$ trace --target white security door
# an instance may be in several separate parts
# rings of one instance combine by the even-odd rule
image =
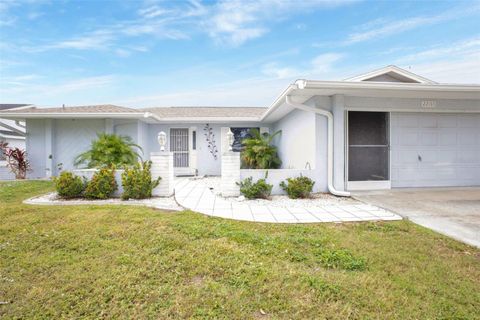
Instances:
[[[170,129],[170,151],[173,152],[174,163],[174,167],[181,168],[189,168],[189,143],[188,139],[189,133],[189,129],[185,128],[179,129]]]
[[[425,187],[448,186],[480,186],[480,114],[449,114],[427,113],[391,113],[391,177],[392,187]]]

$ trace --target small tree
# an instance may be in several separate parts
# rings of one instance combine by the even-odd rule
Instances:
[[[5,156],[7,164],[12,173],[14,173],[16,179],[26,179],[27,172],[31,170],[30,164],[28,160],[26,151],[18,148],[9,148],[8,143],[2,142],[0,145],[0,150]]]
[[[271,144],[274,137],[282,132],[278,131],[271,135],[267,133],[261,134],[258,129],[252,129],[250,132],[251,137],[247,138],[242,141],[244,148],[241,155],[243,165],[247,168],[256,169],[275,169],[280,167],[281,161],[278,156],[277,147]]]
[[[93,141],[89,150],[79,155],[75,158],[74,164],[77,166],[84,164],[89,168],[109,167],[113,166],[120,167],[127,165],[133,165],[142,157],[133,149],[135,148],[142,151],[141,147],[134,143],[133,142],[130,137],[112,134],[100,133],[97,139]]]

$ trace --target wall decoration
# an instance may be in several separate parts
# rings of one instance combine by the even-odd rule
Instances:
[[[205,135],[207,143],[207,146],[214,159],[217,160],[218,155],[218,150],[216,144],[215,138],[215,134],[213,132],[213,128],[208,124],[206,124],[203,130],[205,131],[204,135]]]

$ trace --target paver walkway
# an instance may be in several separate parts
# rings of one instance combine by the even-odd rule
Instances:
[[[175,200],[182,206],[186,208],[206,215],[238,220],[261,222],[282,223],[307,223],[330,222],[376,221],[383,220],[402,220],[400,216],[386,210],[371,205],[361,204],[343,204],[323,206],[297,207],[279,207],[268,205],[249,204],[248,201],[241,202],[221,197],[214,194],[206,184],[202,183],[200,179],[178,178],[175,184]]]

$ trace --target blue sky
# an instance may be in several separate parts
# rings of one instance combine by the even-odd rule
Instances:
[[[15,1],[1,0],[0,5],[0,102],[32,103],[42,106],[79,105],[110,103],[134,107],[184,105],[268,106],[288,84],[299,78],[326,80],[339,80],[390,64],[394,64],[440,82],[463,83],[480,83],[480,1],[340,1],[336,0],[314,1],[267,0],[251,1],[92,1],[36,0]]]

